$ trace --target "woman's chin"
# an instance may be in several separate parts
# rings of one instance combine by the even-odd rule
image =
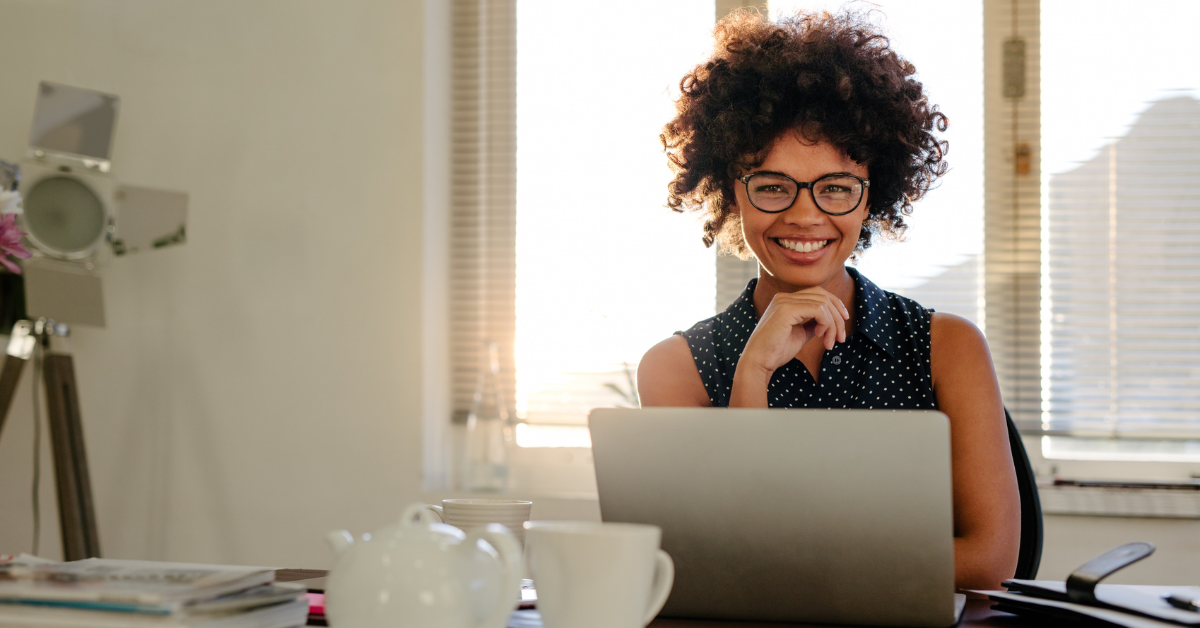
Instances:
[[[801,289],[824,284],[834,277],[843,267],[844,263],[839,264],[833,250],[827,250],[818,255],[809,253],[798,255],[790,251],[786,254],[766,256],[767,261],[760,264],[776,283]]]
[[[788,287],[792,288],[792,292],[802,289],[825,285],[841,273],[845,273],[845,263],[840,264],[831,256],[818,263],[801,264],[775,259],[765,264],[760,262],[761,266],[775,283],[781,288]]]
[[[823,264],[819,266],[813,266],[798,268],[790,264],[780,267],[773,265],[769,266],[764,264],[763,267],[775,283],[782,287],[786,286],[796,290],[823,285],[833,278],[840,268],[833,265]]]

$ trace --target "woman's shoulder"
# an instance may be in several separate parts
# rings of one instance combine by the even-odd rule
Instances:
[[[642,406],[706,406],[711,404],[688,342],[682,334],[675,334],[651,347],[642,358],[637,369],[637,387]]]
[[[931,316],[931,349],[935,362],[942,356],[988,353],[987,341],[982,331],[972,322],[965,318],[954,314],[943,312],[933,312]]]
[[[751,280],[738,298],[724,310],[658,343],[645,354],[638,367],[638,385],[643,405],[702,406],[721,405],[722,391],[727,390],[739,356],[756,324],[752,298],[757,280]]]
[[[971,320],[949,313],[937,312],[932,315],[930,335],[930,373],[935,389],[964,373],[977,372],[986,374],[991,380],[995,378],[989,347],[983,332]]]

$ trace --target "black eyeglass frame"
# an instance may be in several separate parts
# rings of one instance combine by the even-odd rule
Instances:
[[[772,171],[759,171],[744,175],[738,178],[745,186],[747,198],[757,210],[771,214],[781,213],[793,207],[802,190],[808,188],[812,197],[814,204],[819,210],[828,215],[835,216],[845,215],[853,212],[860,206],[870,186],[870,180],[846,172],[826,174],[811,182],[801,182],[783,173]],[[824,179],[833,178],[847,178],[854,178],[862,184],[864,189],[857,203],[849,210],[842,212],[831,212],[824,209],[817,200],[813,191],[813,186]],[[766,210],[754,204],[749,188],[749,180],[757,175],[774,175],[788,179],[797,185],[796,193],[785,208],[777,210]]]

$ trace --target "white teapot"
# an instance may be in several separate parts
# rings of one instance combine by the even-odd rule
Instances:
[[[387,526],[356,541],[343,529],[326,535],[338,558],[326,581],[326,612],[332,628],[504,628],[519,599],[523,556],[513,534],[505,527],[495,523],[466,535],[456,527],[440,523],[422,503],[407,507],[398,525]]]

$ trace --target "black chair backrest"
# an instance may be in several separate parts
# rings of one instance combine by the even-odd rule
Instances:
[[[1006,408],[1005,413],[1012,456],[1018,484],[1021,509],[1021,529],[1018,562],[1014,578],[1021,579],[1035,579],[1039,567],[1043,542],[1043,519],[1034,472],[1019,432]]]

